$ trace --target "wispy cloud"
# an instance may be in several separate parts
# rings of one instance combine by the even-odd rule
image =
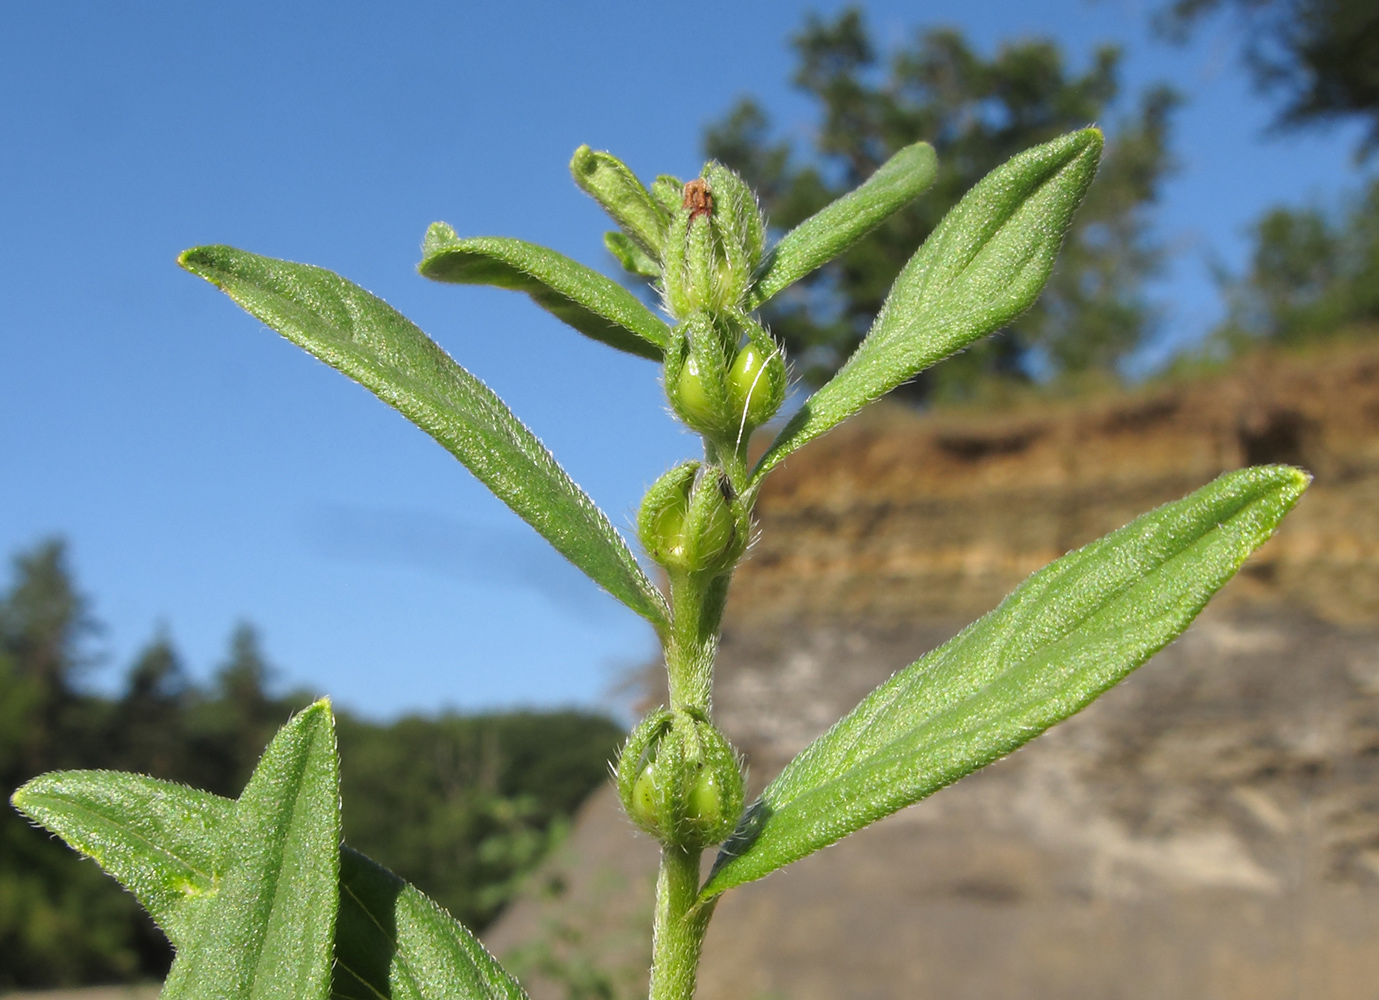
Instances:
[[[332,559],[407,567],[476,586],[494,586],[535,591],[560,610],[579,617],[611,614],[617,603],[524,525],[497,526],[468,522],[427,512],[328,505],[313,509],[300,520],[300,532],[307,546],[318,555]]]

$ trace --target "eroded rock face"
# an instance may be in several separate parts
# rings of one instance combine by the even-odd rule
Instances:
[[[1182,639],[1083,713],[998,764],[776,876],[737,891],[720,905],[706,950],[702,996],[821,997],[1296,997],[1373,997],[1379,976],[1379,631],[1339,628],[1296,610],[1245,608],[1209,613]],[[809,734],[802,727],[766,726],[759,705],[808,706],[816,718],[827,715],[828,669],[843,661],[879,682],[922,634],[893,631],[868,638],[796,629],[780,636],[776,690],[767,692],[760,647],[742,664],[725,649],[725,677],[723,719],[763,761],[783,762]]]
[[[757,507],[762,530],[749,562],[733,585],[732,615],[747,628],[771,621],[826,619],[859,626],[972,617],[991,608],[1030,572],[1161,503],[1183,496],[1222,472],[1250,464],[1281,462],[1302,465],[1316,476],[1315,484],[1278,537],[1257,555],[1224,596],[1226,600],[1282,600],[1310,608],[1326,620],[1359,624],[1379,620],[1379,352],[1340,353],[1305,364],[1261,357],[1231,376],[1157,389],[1104,402],[1033,409],[992,416],[923,416],[877,407],[800,452],[772,475]]]
[[[1352,353],[1306,364],[1258,361],[1250,372],[1115,403],[965,421],[882,415],[844,429],[793,458],[761,499],[762,540],[737,581],[720,660],[715,710],[724,729],[749,758],[753,790],[889,674],[941,642],[1044,562],[1244,461],[1291,460],[1313,468],[1318,481],[1280,534],[1185,636],[1085,711],[1006,759],[886,821],[723,899],[709,933],[699,996],[709,998],[1177,998],[1379,998],[1379,356]],[[592,799],[564,850],[487,937],[498,952],[524,951],[534,998],[569,996],[571,983],[643,996],[656,847],[619,816],[611,794]]]

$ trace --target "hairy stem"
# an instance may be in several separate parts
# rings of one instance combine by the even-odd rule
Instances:
[[[669,682],[670,703],[673,709],[691,708],[707,712],[709,707],[713,664],[721,607],[712,599],[715,590],[712,580],[703,574],[671,570],[669,575],[672,617],[665,653]]]
[[[697,970],[703,939],[715,901],[696,907],[699,884],[700,849],[688,850],[663,844],[654,921],[653,960],[649,998],[653,1000],[691,1000],[695,990]]]

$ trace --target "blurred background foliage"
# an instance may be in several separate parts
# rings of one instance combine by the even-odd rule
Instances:
[[[883,60],[876,50],[860,9],[850,8],[831,21],[811,18],[793,40],[797,60],[794,81],[819,107],[811,150],[803,152],[771,136],[769,116],[754,99],[744,98],[705,134],[706,152],[738,171],[757,189],[771,226],[785,231],[858,184],[899,148],[923,138],[935,145],[940,168],[935,186],[846,254],[770,304],[765,312],[771,329],[784,343],[798,375],[813,385],[824,382],[863,338],[901,267],[948,210],[986,173],[1018,152],[1092,122],[1102,122],[1118,93],[1119,50],[1108,45],[1093,52],[1086,72],[1073,72],[1058,44],[1045,38],[1010,43],[986,59],[955,29],[924,30]],[[1153,332],[1153,314],[1142,289],[1163,255],[1149,236],[1147,213],[1171,164],[1167,142],[1176,92],[1162,85],[1139,95],[1133,111],[1114,123],[1101,171],[1070,232],[1055,275],[1036,306],[1007,330],[924,374],[906,387],[911,399],[969,399],[983,382],[1064,375],[1115,374],[1119,362]]]
[[[86,682],[97,661],[91,650],[100,629],[67,566],[63,544],[51,539],[14,558],[12,578],[0,597],[0,787],[6,797],[29,777],[54,769],[98,767],[147,773],[233,797],[239,793],[270,737],[292,712],[313,700],[311,692],[274,693],[273,675],[252,626],[242,625],[232,634],[224,661],[206,686],[192,682],[168,636],[156,634],[126,671],[123,690],[115,697],[94,693]],[[470,927],[482,928],[496,915],[522,878],[560,835],[578,804],[603,780],[623,729],[606,716],[574,712],[409,716],[383,725],[340,713],[339,728],[346,841],[418,884]],[[98,870],[6,808],[0,812],[0,987],[66,985],[160,977],[171,963],[170,947],[133,900]]]
[[[805,147],[774,135],[769,112],[750,96],[742,99],[704,132],[705,153],[736,169],[757,189],[772,228],[779,235],[859,183],[896,150],[921,138],[935,144],[941,165],[935,187],[849,252],[768,305],[765,317],[792,359],[795,375],[814,386],[826,381],[865,335],[898,271],[947,210],[985,173],[1022,149],[1095,121],[1108,133],[1108,147],[1096,180],[1074,223],[1052,279],[1037,305],[1007,329],[918,377],[904,389],[916,404],[991,400],[1023,387],[1058,393],[1114,383],[1127,376],[1127,361],[1156,334],[1156,312],[1145,291],[1166,256],[1153,234],[1153,206],[1172,172],[1172,111],[1185,97],[1167,84],[1122,96],[1118,78],[1122,54],[1113,45],[1097,48],[1079,73],[1056,40],[1034,38],[1008,43],[987,58],[953,29],[924,29],[888,53],[879,52],[859,6],[830,19],[811,17],[791,39],[796,59],[793,82],[817,107]],[[1253,226],[1251,264],[1244,275],[1217,269],[1229,314],[1193,360],[1219,360],[1262,345],[1295,346],[1340,335],[1371,335],[1379,313],[1379,181],[1367,191],[1340,197],[1335,206],[1278,206]],[[1258,86],[1278,103],[1276,128],[1298,129],[1357,119],[1370,128],[1355,155],[1365,161],[1379,146],[1379,7],[1370,0],[1178,0],[1157,13],[1164,34],[1182,40],[1213,16],[1233,16],[1243,63]]]
[[[1330,340],[1373,336],[1379,332],[1379,181],[1376,177],[1361,191],[1339,192],[1329,204],[1274,207],[1251,227],[1252,253],[1243,275],[1217,270],[1228,314],[1198,352],[1201,358],[1218,361],[1266,344],[1298,349]],[[1176,0],[1158,13],[1158,28],[1169,38],[1182,41],[1213,17],[1230,19],[1240,43],[1240,57],[1256,88],[1276,104],[1274,130],[1297,131],[1344,122],[1358,123],[1365,129],[1354,153],[1357,164],[1371,163],[1379,147],[1379,5],[1370,0]]]
[[[1270,211],[1252,227],[1253,250],[1247,271],[1242,275],[1222,274],[1222,285],[1228,304],[1228,317],[1204,347],[1207,354],[1225,358],[1264,343],[1296,348],[1334,339],[1372,336],[1379,331],[1379,181],[1374,181],[1363,193],[1352,195],[1333,206],[1280,207]]]
[[[1367,130],[1355,155],[1364,159],[1379,149],[1379,8],[1370,0],[1176,0],[1158,12],[1156,25],[1167,38],[1182,41],[1214,15],[1232,16],[1241,40],[1241,55],[1256,87],[1279,104],[1274,125],[1281,131],[1346,120],[1359,120]]]

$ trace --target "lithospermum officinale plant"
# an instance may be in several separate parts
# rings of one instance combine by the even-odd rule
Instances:
[[[669,323],[620,284],[551,250],[511,238],[463,238],[441,223],[426,233],[421,273],[435,280],[518,289],[583,334],[658,363],[672,412],[703,438],[703,458],[673,467],[649,488],[636,521],[642,548],[665,572],[665,591],[648,577],[617,530],[499,398],[390,306],[332,272],[214,245],[185,251],[180,265],[218,286],[255,317],[378,395],[438,441],[573,563],[653,626],[663,645],[670,700],[633,729],[614,771],[627,814],[662,845],[650,990],[653,1000],[686,1000],[693,994],[702,938],[720,895],[810,854],[1003,756],[1088,704],[1180,633],[1297,501],[1309,478],[1290,466],[1262,466],[1233,472],[1036,572],[996,609],[883,684],[786,767],[746,808],[739,759],[711,717],[715,647],[732,573],[749,546],[753,505],[767,475],[793,452],[917,373],[1010,322],[1033,302],[1049,275],[1064,233],[1096,170],[1103,137],[1089,128],[1022,153],[988,175],[949,213],[901,272],[866,339],[833,379],[806,400],[752,464],[747,440],[782,407],[788,371],[779,347],[752,311],[847,248],[928,187],[936,171],[935,152],[923,142],[899,151],[864,184],[768,246],[758,202],[737,176],[716,162],[691,181],[661,175],[648,189],[614,156],[580,147],[570,165],[576,182],[618,223],[604,243],[628,271],[654,283]],[[325,700],[294,716],[273,741],[237,801],[146,777],[90,770],[41,775],[13,795],[18,809],[95,860],[139,898],[177,949],[165,998],[522,998],[522,988],[464,929],[416,889],[341,843],[337,760],[331,709]],[[701,853],[720,844],[708,879],[701,881]]]

